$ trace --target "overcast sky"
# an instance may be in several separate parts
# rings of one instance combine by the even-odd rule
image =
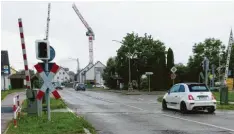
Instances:
[[[122,40],[126,33],[134,31],[142,36],[146,33],[150,34],[156,39],[158,39],[165,43],[166,47],[170,47],[173,49],[176,63],[187,63],[189,55],[192,55],[192,46],[196,43],[200,42],[209,37],[219,38],[225,45],[227,45],[231,27],[234,29],[234,2],[74,2],[80,11],[85,19],[95,32],[96,38],[93,45],[94,49],[94,62],[99,61],[105,64],[108,58],[116,55],[116,51],[121,45],[111,40]],[[35,40],[44,38],[45,34],[48,2],[2,2],[1,7],[1,49],[9,51],[10,64],[17,69],[23,69],[23,60],[19,34],[18,22],[18,18],[22,17],[27,51],[30,69],[37,61],[35,53]],[[86,66],[89,62],[88,45],[88,39],[85,35],[86,29],[72,8],[72,2],[51,2],[51,17],[49,39],[51,45],[55,48],[56,54],[55,62],[62,66],[67,67],[74,71],[76,70],[77,63],[68,59],[70,57],[75,58],[79,58],[81,68]]]

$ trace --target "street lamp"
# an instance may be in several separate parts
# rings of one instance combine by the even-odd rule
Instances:
[[[79,59],[77,58],[78,59],[72,58],[69,57],[68,59],[75,61],[77,61],[77,81],[80,82],[80,78],[79,71],[80,71],[79,66]]]
[[[128,55],[129,61],[129,86],[128,90],[130,90],[131,87],[132,89],[131,80],[131,72],[130,59],[131,58],[130,55],[130,49],[127,51],[129,51]],[[124,45],[121,41],[113,40],[112,41],[120,43],[123,45]]]

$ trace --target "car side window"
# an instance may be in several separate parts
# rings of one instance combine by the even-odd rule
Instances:
[[[179,89],[180,85],[174,85],[170,90],[171,93],[178,92],[179,92]]]
[[[185,88],[184,85],[180,85],[179,92],[185,92]]]

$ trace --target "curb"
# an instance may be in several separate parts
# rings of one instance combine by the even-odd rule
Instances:
[[[70,112],[76,116],[78,118],[80,117],[72,110],[68,107],[67,106],[67,105],[66,104],[66,109],[69,111],[67,112]],[[89,130],[85,128],[83,128],[86,134],[91,134]],[[66,102],[61,96],[61,98],[65,104],[67,103]]]
[[[67,110],[72,113],[78,118],[79,116],[75,113],[69,108],[67,106]],[[89,130],[85,128],[83,128],[86,134],[91,134]]]

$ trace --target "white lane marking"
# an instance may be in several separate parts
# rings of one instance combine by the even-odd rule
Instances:
[[[145,111],[144,110],[144,109],[133,106],[122,103],[123,105],[137,109]],[[121,103],[120,102],[120,104],[121,104]]]
[[[145,99],[139,98],[138,97],[139,100],[143,100]]]
[[[172,116],[167,114],[162,114],[162,115],[173,118],[182,120],[195,123],[203,125],[217,128],[230,131],[234,132],[234,130],[232,129],[227,128],[218,126],[211,124],[201,122],[192,120],[179,117]]]

